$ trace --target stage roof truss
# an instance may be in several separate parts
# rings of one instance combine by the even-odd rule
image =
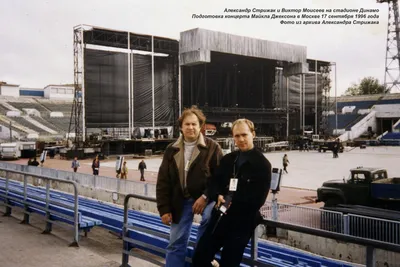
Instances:
[[[152,36],[150,35],[146,35],[129,32],[115,31],[106,29],[96,28],[92,28],[84,31],[84,43],[89,44],[105,46],[112,47],[128,49],[128,37],[130,41],[130,49],[151,52],[152,50],[152,44],[151,46]],[[154,36],[154,53],[178,54],[179,50],[179,43],[177,40]]]

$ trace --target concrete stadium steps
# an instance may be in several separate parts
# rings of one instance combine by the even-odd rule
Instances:
[[[301,266],[303,267],[312,266],[330,267],[349,266],[353,265],[344,263],[309,254],[274,245],[269,242],[260,240],[258,244],[258,251],[259,261],[277,266]],[[113,205],[81,197],[79,197],[79,211],[82,215],[102,222],[100,226],[117,233],[121,235],[123,222],[123,209]],[[169,226],[163,225],[159,216],[147,214],[143,212],[133,210],[129,210],[129,216],[128,224],[152,230],[160,233],[169,234]],[[169,240],[135,230],[130,230],[128,235],[136,240],[161,248],[166,248]],[[50,191],[50,199],[58,203],[71,206],[73,203],[73,196],[66,193]],[[41,187],[28,186],[27,193],[30,197],[35,196],[43,199],[46,196],[45,189]],[[23,199],[23,187],[22,182],[10,181],[9,186],[13,191],[20,192]],[[198,225],[193,225],[190,237],[191,241],[195,242]],[[0,188],[4,193],[5,183],[5,179],[0,178]],[[147,248],[141,248],[157,255],[164,257],[163,254]],[[248,246],[245,251],[245,257],[250,257],[250,247]],[[188,248],[188,256],[192,256],[193,252],[193,248]],[[240,266],[248,266],[244,264]]]
[[[60,129],[66,133],[67,131],[68,133],[70,122],[70,114],[67,114],[67,116],[64,112],[64,117],[54,117],[44,116],[42,117],[48,124],[53,125],[59,129]],[[72,122],[73,126],[75,123],[75,122],[73,119]]]
[[[52,103],[40,101],[40,104],[44,106],[47,109],[53,112],[60,112],[67,113],[71,113],[73,103]]]
[[[22,111],[23,111],[24,107],[26,109],[35,109],[41,113],[48,113],[49,111],[44,107],[40,104],[32,102],[9,102],[7,103],[18,109]]]
[[[59,128],[58,129],[57,125],[50,123],[46,120],[41,117],[36,116],[31,118],[38,122],[51,129],[54,131],[59,132],[64,130]]]
[[[2,104],[4,103],[0,103],[0,114],[4,114],[4,115],[9,111],[11,111]]]
[[[0,124],[4,125],[4,126],[9,128],[10,126],[10,121],[12,124],[12,130],[20,134],[35,133],[37,133],[36,132],[29,128],[18,123],[17,123],[9,117],[7,117],[4,115],[0,115]]]
[[[14,121],[19,124],[40,134],[47,134],[49,133],[45,130],[33,124],[22,117],[9,117],[10,120]]]

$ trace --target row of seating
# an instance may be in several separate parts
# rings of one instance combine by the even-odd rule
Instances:
[[[9,189],[6,193],[5,179],[0,178],[0,200],[4,202],[8,199],[8,204],[15,207],[19,207],[24,209],[26,204],[28,207],[26,212],[37,213],[46,217],[46,193],[44,189],[39,192],[34,192],[28,189],[26,201],[24,202],[23,184],[15,182],[9,183]],[[58,201],[55,197],[49,199],[48,209],[50,214],[50,221],[58,221],[74,225],[74,209],[73,202],[66,202]],[[78,215],[78,228],[80,232],[83,231],[86,235],[92,227],[97,226],[102,224],[101,220],[100,220],[86,216],[79,212]]]
[[[349,106],[355,106],[355,110],[352,112],[356,112],[361,109],[367,109],[371,108],[374,104],[377,104],[377,101],[355,101],[353,102],[338,102],[337,105],[338,111],[341,111],[344,107]]]
[[[19,124],[32,130],[40,134],[49,134],[47,131],[33,124],[22,117],[12,117],[8,119],[11,119]],[[54,130],[52,126],[46,124],[47,127]],[[36,118],[35,116],[34,119]]]
[[[60,129],[65,132],[68,132],[71,119],[69,115],[68,116],[62,117],[43,117],[44,120],[49,124],[55,125],[58,129]],[[75,125],[75,121],[73,120],[72,119],[72,123],[73,127]],[[73,128],[74,130],[74,127]]]
[[[383,136],[382,136],[381,140],[400,140],[400,132],[388,132],[388,133]]]
[[[339,129],[343,129],[348,128],[353,126],[355,121],[359,121],[359,119],[357,118],[362,117],[366,115],[352,114],[337,114],[337,128]],[[328,122],[329,128],[334,129],[335,129],[336,125],[336,115],[329,115],[328,118]]]
[[[345,265],[340,262],[316,256],[277,246],[265,241],[259,241],[258,248],[259,261],[277,266],[352,266],[350,265]],[[79,211],[84,223],[86,218],[98,225],[118,234],[122,234],[123,218],[123,209],[106,203],[80,197],[79,200]],[[128,220],[128,224],[157,232],[165,235],[169,235],[169,227],[162,224],[159,216],[133,210],[129,210]],[[151,235],[139,230],[130,230],[129,233],[130,238],[155,246],[159,248],[165,249],[168,243],[168,238],[161,238],[154,235]],[[74,200],[73,196],[65,193],[50,191],[50,198],[53,203],[58,203],[63,206],[71,206]],[[45,190],[39,187],[29,186],[27,192],[30,200],[38,197],[43,198],[45,195]],[[23,195],[23,189],[21,183],[12,181],[9,186],[13,191]],[[197,234],[197,226],[194,225],[191,231],[190,240],[194,242]],[[151,249],[137,246],[152,253],[164,257],[164,254]],[[0,189],[5,187],[5,183],[4,179],[0,179]],[[246,248],[245,257],[250,257],[250,249]],[[192,246],[188,251],[189,258],[193,252]],[[63,209],[58,208],[57,212],[63,213]],[[51,208],[56,210],[56,207]]]

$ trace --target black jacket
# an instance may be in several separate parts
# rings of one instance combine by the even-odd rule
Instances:
[[[216,172],[212,187],[214,194],[227,196],[225,195],[233,193],[231,205],[227,212],[226,220],[231,222],[229,228],[237,226],[241,228],[247,229],[255,227],[258,223],[260,218],[259,210],[265,202],[270,189],[271,177],[271,164],[259,150],[253,149],[249,153],[246,161],[236,171],[238,180],[237,189],[235,192],[229,192],[230,179],[234,176],[233,172],[235,163],[239,154],[238,150],[224,156],[221,160],[220,165]]]

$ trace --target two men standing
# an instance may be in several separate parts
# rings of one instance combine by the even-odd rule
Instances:
[[[200,132],[205,123],[205,117],[201,110],[194,107],[189,108],[184,111],[179,119],[179,123],[182,134],[180,138],[166,149],[158,174],[156,190],[157,200],[157,206],[163,223],[171,226],[170,235],[170,242],[167,248],[166,259],[166,267],[181,267],[185,266],[186,251],[194,215],[197,214],[202,214],[202,220],[198,230],[197,241],[204,232],[211,214],[214,204],[216,193],[209,190],[209,186],[212,178],[222,156],[222,151],[219,145],[214,141],[204,136]]]
[[[232,267],[239,266],[246,246],[255,228],[262,220],[259,210],[266,200],[270,188],[271,178],[271,164],[262,153],[254,148],[253,139],[255,135],[254,123],[246,119],[239,119],[233,123],[232,132],[236,144],[239,149],[222,157],[221,147],[214,141],[202,135],[200,131],[205,122],[205,118],[202,112],[193,107],[184,111],[179,119],[182,135],[175,143],[167,147],[159,170],[156,190],[157,200],[157,206],[163,223],[171,226],[170,233],[170,242],[167,248],[166,259],[166,266],[181,267],[185,266],[186,251],[194,214],[201,214],[202,218],[197,235],[197,244],[192,261],[194,267],[212,266],[212,262],[216,253],[223,247],[220,264],[221,267]],[[225,209],[223,217],[214,207],[217,199],[216,209],[225,203]]]

